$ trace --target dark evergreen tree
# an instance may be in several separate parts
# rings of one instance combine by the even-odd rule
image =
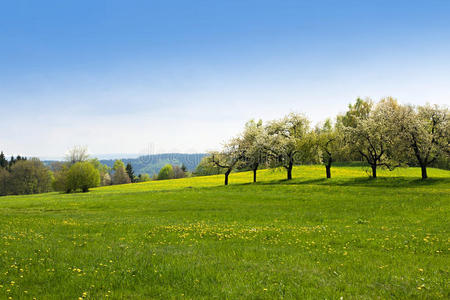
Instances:
[[[8,161],[7,161],[3,152],[3,150],[0,154],[0,167],[2,168],[6,168],[8,165]]]
[[[132,183],[136,182],[136,178],[135,178],[133,169],[131,164],[129,162],[126,167],[126,171]]]
[[[9,171],[14,164],[15,164],[16,160],[14,157],[15,156],[11,156],[10,160],[8,164],[8,165]]]
[[[181,167],[181,170],[186,173],[187,172],[187,168],[184,164],[184,162]]]

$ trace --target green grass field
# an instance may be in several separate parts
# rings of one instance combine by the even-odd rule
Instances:
[[[201,177],[97,188],[86,194],[61,194],[55,193],[27,196],[0,197],[0,298],[9,299],[152,299],[214,298],[225,299],[249,298],[258,299],[297,298],[302,299],[374,299],[449,298],[449,247],[450,171],[429,169],[430,180],[420,181],[420,170],[415,168],[380,171],[379,178],[371,181],[363,169],[356,167],[341,167],[332,169],[334,178],[326,181],[324,168],[320,166],[295,167],[294,180],[287,182],[283,171],[264,170],[258,173],[259,184],[250,184],[252,173],[234,173],[230,175],[230,186],[223,186],[223,176]]]

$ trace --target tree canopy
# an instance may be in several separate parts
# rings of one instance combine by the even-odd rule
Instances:
[[[100,178],[99,171],[89,162],[77,162],[72,165],[68,171],[67,176],[67,182],[66,191],[75,191],[80,190],[83,192],[88,192],[90,187],[91,188],[98,186],[100,182]]]
[[[157,178],[159,180],[163,180],[170,179],[174,178],[174,173],[173,168],[171,164],[166,164],[159,172]]]

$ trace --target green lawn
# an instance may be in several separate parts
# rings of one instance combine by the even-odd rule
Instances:
[[[80,298],[101,299],[243,298],[262,299],[292,298],[309,299],[374,299],[449,298],[449,249],[450,171],[429,169],[430,180],[420,181],[420,170],[416,168],[381,171],[377,180],[369,180],[365,170],[357,167],[341,167],[332,169],[334,178],[326,181],[324,168],[320,166],[295,167],[293,181],[284,181],[285,172],[267,170],[258,172],[260,183],[250,184],[252,173],[235,173],[230,175],[231,186],[222,186],[223,176],[202,177],[98,188],[86,194],[54,194],[0,197],[0,299],[76,299]]]

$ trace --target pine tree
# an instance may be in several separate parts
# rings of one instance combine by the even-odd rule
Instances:
[[[13,157],[15,156],[11,156],[10,160],[8,164],[9,171],[11,168],[16,162],[17,160]]]
[[[7,161],[3,152],[3,150],[0,154],[0,167],[2,168],[6,168],[8,164],[8,161]]]
[[[129,162],[126,167],[126,171],[131,181],[132,182],[136,182],[133,169],[131,164]]]

